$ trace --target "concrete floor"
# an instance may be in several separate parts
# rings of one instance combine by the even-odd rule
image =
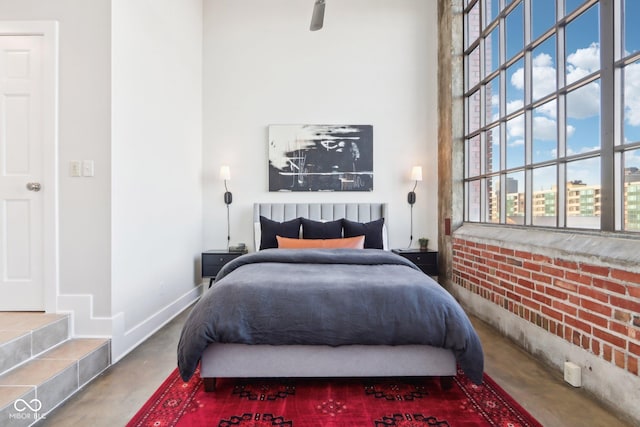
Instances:
[[[172,321],[135,350],[113,366],[39,423],[38,426],[78,426],[105,427],[124,426],[176,366],[176,347],[181,327],[186,317],[186,311]],[[485,371],[546,427],[575,426],[605,427],[616,426],[622,427],[631,425],[616,417],[606,408],[581,389],[576,389],[563,382],[561,372],[552,372],[482,321],[471,318],[483,344],[485,355]]]

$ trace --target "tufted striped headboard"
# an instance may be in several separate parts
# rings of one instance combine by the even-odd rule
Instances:
[[[368,222],[383,218],[387,221],[388,215],[388,208],[386,203],[254,203],[254,242],[256,251],[260,246],[260,215],[269,219],[280,222],[302,217],[318,221],[329,221],[344,218],[352,221],[363,222]],[[384,249],[388,249],[388,240],[386,224],[383,228],[383,235]]]

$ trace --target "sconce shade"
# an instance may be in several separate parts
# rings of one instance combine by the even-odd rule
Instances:
[[[412,170],[411,171],[411,180],[414,181],[422,181],[422,167],[420,166],[413,166]]]
[[[226,165],[222,165],[220,169],[220,179],[223,180],[230,180],[230,167]]]
[[[414,205],[416,201],[416,197],[415,190],[418,181],[422,181],[422,167],[420,166],[413,166],[411,172],[411,180],[415,182],[413,190],[408,193],[407,198],[408,203],[413,206]]]

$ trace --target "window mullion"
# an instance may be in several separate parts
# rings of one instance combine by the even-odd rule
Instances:
[[[615,231],[615,213],[616,201],[614,171],[615,125],[615,95],[614,62],[615,52],[614,29],[614,0],[600,0],[600,35],[601,97],[601,193],[600,197],[601,215],[601,231]]]
[[[481,195],[480,200],[480,222],[487,222],[487,218],[488,202],[491,195],[487,193],[486,182],[486,177],[481,179],[480,191]],[[479,134],[479,139],[480,163],[480,167],[479,174],[483,177],[486,173],[486,153],[485,149],[486,131],[484,131]],[[486,101],[481,103],[486,105]]]
[[[558,95],[556,104],[557,112],[557,135],[558,139],[557,144],[557,158],[559,161],[557,169],[557,204],[556,209],[557,225],[560,229],[566,227],[567,219],[567,186],[566,157],[566,87],[566,34],[564,24],[557,27],[556,47],[557,51],[557,63],[556,76]],[[557,1],[557,16],[560,17],[564,16],[564,1]]]
[[[567,181],[566,164],[567,163],[563,162],[558,165],[557,190],[557,200],[556,211],[557,225],[560,229],[566,227],[567,215],[566,211],[567,189]]]
[[[524,225],[532,225],[533,221],[533,172],[530,167],[533,157],[532,147],[533,129],[533,112],[530,107],[533,99],[533,57],[532,52],[529,48],[531,41],[532,27],[531,0],[524,0],[523,4],[524,30],[524,44],[525,48],[524,55],[524,136],[525,145],[524,148],[525,159],[524,188],[525,212]]]
[[[624,200],[624,190],[625,192],[624,183],[625,179],[623,171],[625,166],[623,160],[623,154],[617,151],[614,155],[614,177],[614,189],[616,195],[621,195],[615,206],[615,230],[623,230],[624,228],[625,213]]]
[[[499,194],[500,198],[500,214],[499,223],[503,224],[506,223],[506,193],[507,188],[506,183],[506,174],[502,173],[501,172],[499,181],[500,185],[500,190]]]
[[[471,46],[464,50],[465,83],[474,69],[470,61],[480,57],[476,67],[480,74],[472,94],[467,82],[465,90],[465,138],[476,137],[480,140],[479,175],[471,177],[466,170],[464,189],[472,198],[466,197],[465,213],[476,221],[491,222],[499,212],[501,224],[505,224],[511,209],[507,205],[507,189],[514,191],[512,182],[507,182],[507,176],[520,181],[519,196],[513,203],[524,203],[524,226],[551,224],[550,218],[538,223],[533,187],[553,185],[552,168],[555,168],[556,227],[600,228],[604,232],[625,231],[625,166],[637,167],[637,148],[640,148],[635,127],[625,122],[625,90],[629,91],[632,84],[622,79],[632,79],[640,56],[639,52],[624,54],[624,26],[633,21],[624,19],[623,0],[576,0],[547,2],[547,7],[555,9],[555,20],[533,5],[546,6],[533,0],[468,0],[464,9],[465,27],[479,23],[480,29],[471,28],[474,40],[464,40]],[[513,148],[514,155],[520,156],[524,146],[524,165],[514,164],[507,170],[507,156]],[[523,31],[523,52],[515,48],[522,36],[510,31]],[[523,128],[519,123],[507,126],[508,119],[523,118]],[[595,53],[599,52],[599,65],[586,56]],[[555,57],[555,89],[551,81],[554,53]],[[514,45],[509,48],[510,63],[506,63],[508,40]],[[490,135],[486,123],[499,127]],[[465,158],[479,154],[465,149]],[[598,24],[599,39],[590,27]],[[473,133],[468,125],[471,115],[474,121]],[[557,144],[556,153],[551,152],[554,138]],[[552,41],[547,43],[549,37],[555,38],[555,54]],[[627,130],[632,137],[627,141],[624,134]],[[491,96],[496,96],[496,104],[491,104]],[[555,99],[555,113],[551,103]],[[497,11],[490,7],[498,4]],[[510,28],[505,27],[508,17]]]

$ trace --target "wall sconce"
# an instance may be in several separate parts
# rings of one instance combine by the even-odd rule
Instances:
[[[409,192],[407,196],[407,200],[410,205],[411,209],[410,232],[410,241],[409,246],[410,248],[413,240],[413,207],[416,201],[416,197],[415,190],[417,186],[418,181],[422,181],[422,166],[414,166],[411,171],[411,180],[415,182],[413,189]]]
[[[415,182],[413,190],[408,193],[408,198],[407,196],[408,202],[411,206],[415,203],[416,199],[415,191],[417,184],[418,181],[422,181],[422,167],[420,166],[414,166],[411,171],[411,180]]]
[[[224,202],[228,205],[232,203],[232,193],[228,191],[227,186],[227,181],[231,179],[230,174],[230,170],[229,166],[223,165],[220,169],[220,179],[224,180],[225,191],[224,196]]]
[[[231,179],[229,166],[223,165],[220,169],[220,177],[224,182],[225,191],[224,196],[224,202],[227,208],[227,248],[229,248],[230,242],[230,217],[229,206],[232,202],[232,193],[228,191],[227,185],[227,181]]]

